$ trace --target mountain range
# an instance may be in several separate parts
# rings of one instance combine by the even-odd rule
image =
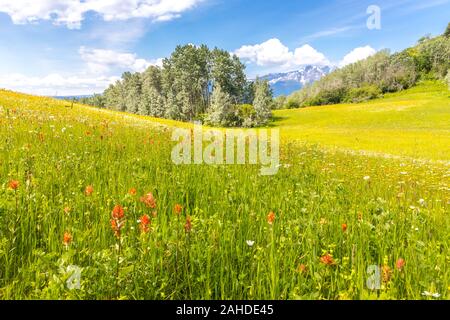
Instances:
[[[326,75],[333,71],[333,68],[329,66],[322,66],[308,65],[303,67],[298,70],[293,71],[284,73],[275,73],[266,75],[260,78],[268,81],[273,91],[275,97],[283,95],[289,95],[294,92],[300,89],[306,85],[314,82],[319,80]]]

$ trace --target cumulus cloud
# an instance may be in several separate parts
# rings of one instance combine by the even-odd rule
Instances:
[[[154,21],[168,21],[180,17],[182,13],[192,8],[204,0],[101,0],[0,0],[0,11],[9,15],[15,24],[23,24],[36,22],[40,20],[47,20],[59,25],[65,25],[71,29],[79,29],[84,19],[87,12],[94,12],[101,16],[105,21],[126,20],[133,18],[148,18]]]
[[[119,52],[111,50],[97,49],[93,49],[82,47],[79,50],[80,57],[85,62],[87,67],[79,73],[70,75],[57,73],[53,73],[45,76],[29,76],[17,73],[13,74],[0,75],[0,88],[33,94],[50,96],[61,95],[89,95],[95,93],[101,93],[112,83],[113,83],[121,78],[109,74],[119,74],[119,71],[128,71],[141,72],[153,65],[162,66],[162,59],[150,60],[138,58],[136,54]]]
[[[365,59],[375,54],[376,54],[377,51],[371,47],[367,45],[368,46],[360,47],[356,48],[346,55],[343,59],[339,64],[339,67],[343,67],[348,65]]]
[[[94,93],[101,93],[112,83],[120,79],[117,77],[100,76],[96,77],[84,75],[80,75],[64,76],[56,73],[41,77],[31,77],[21,74],[0,75],[0,88],[3,88],[15,91],[39,95],[53,96],[58,95],[86,95]]]
[[[108,72],[113,68],[117,68],[139,72],[146,70],[150,65],[161,66],[162,64],[162,59],[158,59],[149,61],[144,59],[138,58],[136,54],[117,52],[112,50],[98,49],[93,49],[82,47],[78,50],[82,60],[86,62],[91,72],[100,73],[104,73]]]
[[[239,58],[255,64],[262,67],[271,67],[276,66],[283,70],[290,69],[304,65],[329,65],[330,61],[321,53],[309,45],[305,45],[292,51],[278,39],[274,38],[260,44],[243,46],[234,52]]]

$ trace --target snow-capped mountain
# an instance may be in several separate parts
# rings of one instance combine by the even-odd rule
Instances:
[[[324,76],[328,74],[332,71],[332,67],[328,66],[317,66],[309,65],[304,67],[303,67],[298,70],[285,73],[279,73],[271,74],[261,77],[261,79],[268,80],[273,90],[275,97],[282,95],[288,95],[300,89],[307,84],[309,84],[321,79]]]

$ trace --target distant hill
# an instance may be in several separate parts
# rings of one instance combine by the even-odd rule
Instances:
[[[330,73],[333,69],[329,66],[319,66],[309,65],[297,70],[285,73],[275,73],[266,75],[260,78],[269,81],[274,93],[274,96],[289,95],[294,92],[301,89],[307,84],[309,84],[319,80],[323,77]]]
[[[446,80],[450,82],[450,23],[444,35],[434,37],[428,36],[422,37],[414,46],[393,54],[388,50],[383,50],[368,58],[335,70],[314,83],[291,94],[286,101],[285,108],[303,107],[332,104],[347,103],[356,103],[378,98],[388,93],[401,91],[413,87],[422,80]]]
[[[84,98],[89,98],[93,96],[94,95],[78,95],[74,96],[55,96],[51,97],[60,100],[78,100]]]

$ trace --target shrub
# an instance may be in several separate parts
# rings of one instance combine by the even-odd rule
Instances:
[[[373,99],[379,98],[382,94],[381,90],[375,85],[364,85],[363,87],[359,88],[353,88],[348,91],[344,99],[344,102],[357,103],[367,101]]]
[[[300,103],[297,101],[293,99],[289,99],[285,104],[285,108],[288,109],[295,109],[300,107]]]

